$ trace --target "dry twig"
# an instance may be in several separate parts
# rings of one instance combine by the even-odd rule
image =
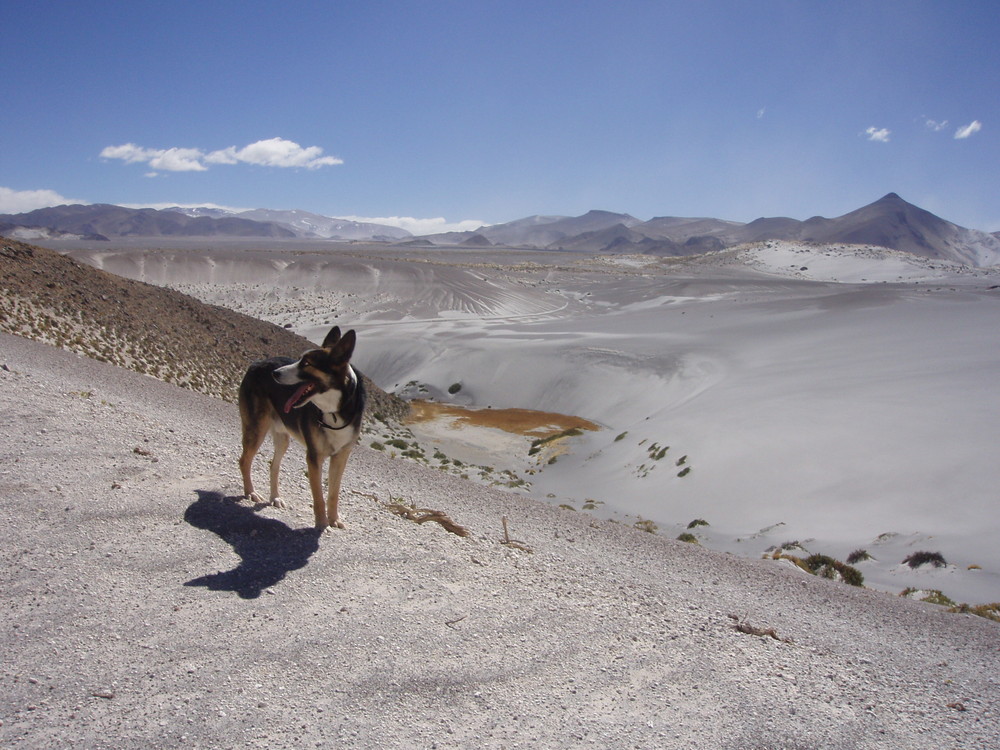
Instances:
[[[522,550],[528,553],[533,553],[533,551],[526,543],[516,540],[510,538],[506,515],[502,517],[502,522],[504,533],[504,538],[501,543],[507,546]]]
[[[470,533],[467,528],[455,522],[446,514],[442,511],[423,508],[416,508],[397,503],[387,505],[388,511],[420,524],[430,521],[436,522],[448,531],[462,537],[468,537]]]
[[[737,615],[729,614],[728,617],[736,622],[732,627],[739,632],[762,637],[770,637],[780,642],[787,643],[792,643],[792,639],[779,637],[774,628],[761,628],[751,625],[745,617],[741,619]]]

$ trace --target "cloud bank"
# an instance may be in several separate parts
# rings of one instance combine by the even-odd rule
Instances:
[[[269,167],[318,169],[322,167],[343,164],[343,160],[332,156],[323,156],[323,149],[318,146],[303,147],[292,141],[276,137],[255,142],[241,148],[234,146],[210,152],[195,148],[150,149],[131,143],[103,148],[100,154],[101,158],[122,160],[126,163],[145,163],[155,171],[188,172],[207,171],[211,165],[233,165],[241,163]]]
[[[26,213],[37,209],[60,205],[87,203],[87,201],[69,199],[52,190],[48,189],[20,191],[5,187],[0,187],[0,213],[11,214]]]
[[[965,139],[980,131],[982,127],[982,122],[975,120],[969,124],[960,128],[959,127],[954,136],[955,139]]]

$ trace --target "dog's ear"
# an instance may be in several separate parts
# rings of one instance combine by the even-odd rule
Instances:
[[[339,363],[345,363],[349,361],[353,353],[356,343],[356,332],[352,329],[342,336],[331,350],[331,356]]]
[[[328,333],[322,343],[322,348],[331,348],[335,346],[341,338],[341,332],[338,326],[334,326]]]

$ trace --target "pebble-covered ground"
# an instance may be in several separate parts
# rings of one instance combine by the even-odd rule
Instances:
[[[285,458],[285,510],[254,507],[238,499],[238,419],[234,405],[5,333],[0,338],[0,499],[5,519],[0,534],[0,747],[172,747],[671,748],[988,748],[1000,737],[1000,629],[988,620],[816,578],[770,561],[743,560],[502,492],[363,447],[352,456],[345,479],[345,531],[313,533],[300,449]],[[440,510],[471,533],[461,538],[432,521],[421,525],[391,511],[390,504]]]

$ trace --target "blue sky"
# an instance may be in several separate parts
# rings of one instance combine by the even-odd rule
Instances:
[[[242,208],[299,208],[331,216],[419,218],[418,231],[478,222],[497,223],[537,214],[577,215],[596,207],[641,217],[702,215],[745,222],[761,216],[838,216],[892,192],[962,226],[1000,231],[1000,5],[995,0],[746,2],[564,1],[284,2],[61,2],[0,0],[5,39],[0,47],[0,213],[62,202],[102,202],[134,205],[211,204]]]

